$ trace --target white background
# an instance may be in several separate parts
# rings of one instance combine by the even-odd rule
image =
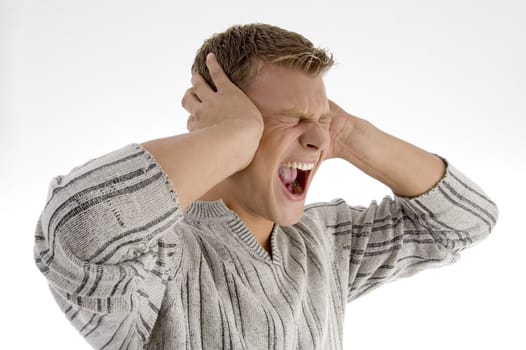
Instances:
[[[450,267],[429,271],[388,285],[348,305],[344,339],[346,349],[524,349],[525,306],[524,267],[525,243],[523,204],[525,171],[526,53],[526,4],[522,1],[450,1],[260,1],[255,4],[248,1],[17,1],[0,1],[0,206],[2,243],[0,249],[2,349],[90,349],[61,313],[47,289],[46,281],[34,265],[32,255],[34,227],[45,202],[50,179],[90,159],[127,144],[185,132],[186,114],[179,102],[190,81],[190,66],[196,51],[205,38],[234,24],[265,21],[303,34],[319,46],[332,50],[339,64],[325,77],[329,96],[351,113],[370,120],[381,129],[443,156],[481,185],[500,207],[500,219],[490,238],[464,254],[460,262]],[[391,191],[341,161],[331,160],[322,167],[309,195],[309,202],[342,197],[352,204],[367,205],[372,199],[380,200]]]

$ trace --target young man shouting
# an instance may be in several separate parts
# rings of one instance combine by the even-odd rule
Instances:
[[[36,228],[35,262],[49,281],[53,295],[68,318],[93,347],[100,349],[341,349],[345,304],[389,281],[424,269],[453,263],[462,250],[486,237],[495,225],[498,214],[496,206],[480,188],[445,160],[385,133],[365,120],[347,113],[326,97],[322,76],[333,64],[332,57],[299,34],[268,25],[257,24],[232,27],[206,41],[198,52],[192,70],[192,85],[181,101],[190,115],[188,122],[189,133],[131,145],[99,157],[52,181],[49,199]],[[327,158],[341,158],[390,187],[395,195],[367,208],[350,206],[342,200],[305,206],[305,197],[317,169]]]

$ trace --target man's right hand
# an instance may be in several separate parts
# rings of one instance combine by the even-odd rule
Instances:
[[[263,130],[263,119],[258,109],[244,92],[230,81],[213,55],[208,55],[207,65],[214,83],[217,87],[217,92],[212,89],[199,74],[194,74],[192,78],[192,88],[186,91],[181,104],[191,115],[188,124],[189,133],[149,141],[142,144],[145,149],[150,152],[161,166],[171,181],[177,194],[180,205],[183,209],[206,193],[219,183],[250,164],[258,147]]]
[[[237,128],[243,127],[252,128],[262,133],[263,129],[263,120],[260,112],[254,104],[245,93],[232,82],[224,72],[213,53],[209,53],[207,57],[206,62],[208,68],[213,82],[217,88],[215,92],[199,73],[194,73],[192,77],[192,88],[187,90],[182,100],[182,105],[190,114],[187,124],[187,127],[190,132],[201,129],[218,125],[224,125],[228,127]]]

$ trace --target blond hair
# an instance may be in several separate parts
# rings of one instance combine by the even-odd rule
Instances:
[[[324,49],[317,48],[307,39],[301,35],[272,25],[255,23],[257,24],[236,25],[229,28],[224,32],[215,34],[205,41],[197,53],[192,68],[192,72],[198,72],[215,89],[208,70],[205,63],[207,54],[213,52],[230,80],[241,88],[245,87],[258,72],[262,64],[266,62],[301,71],[311,75],[321,74],[330,68],[334,63],[333,56]]]

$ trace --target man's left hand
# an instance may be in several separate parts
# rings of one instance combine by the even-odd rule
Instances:
[[[329,129],[330,137],[330,145],[325,157],[325,159],[338,158],[342,158],[341,147],[345,140],[351,134],[356,117],[348,113],[339,106],[336,103],[329,99],[329,104],[331,120]]]

